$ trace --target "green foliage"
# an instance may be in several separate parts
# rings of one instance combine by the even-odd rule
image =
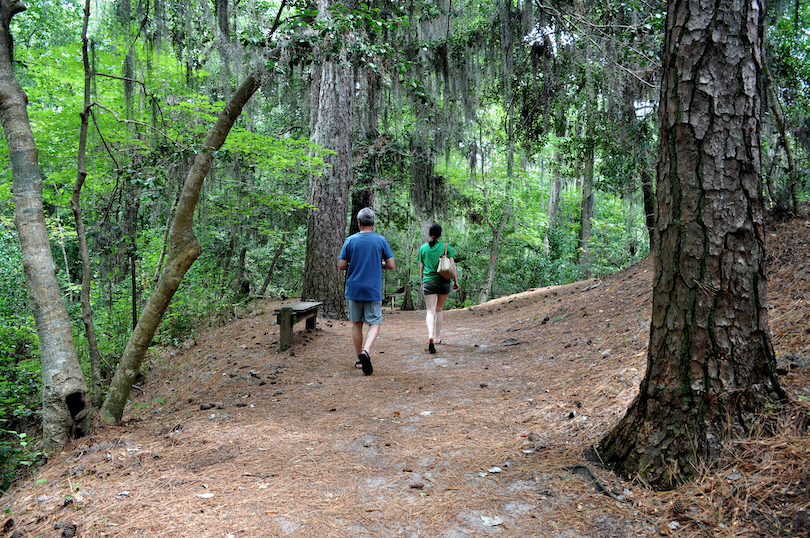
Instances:
[[[36,431],[40,406],[41,378],[38,360],[38,342],[32,317],[27,307],[28,301],[19,246],[11,232],[3,229],[0,233],[0,491],[5,490],[24,467],[30,466],[35,459],[34,455],[27,447],[27,432]]]
[[[764,129],[763,139],[764,151],[763,174],[766,180],[767,192],[778,211],[791,206],[791,189],[795,186],[799,198],[806,200],[810,195],[810,179],[807,167],[802,165],[810,154],[810,116],[807,112],[810,107],[810,37],[807,30],[810,25],[810,5],[798,2],[790,5],[775,4],[771,9],[783,8],[786,12],[771,14],[776,24],[768,26],[766,33],[766,46],[768,65],[774,84],[774,91],[778,106],[781,111],[795,157],[795,177],[788,177],[784,146],[782,139]],[[763,116],[767,118],[772,112],[766,107],[772,104],[766,100]],[[768,157],[772,158],[772,163],[766,162]]]
[[[594,217],[591,241],[592,261],[591,271],[594,277],[602,276],[616,271],[640,260],[649,253],[648,235],[645,228],[641,202],[632,203],[633,193],[627,198],[621,198],[599,193],[597,204],[598,211]]]
[[[289,5],[272,43],[267,34],[279,4],[273,1],[255,0],[232,5],[231,19],[245,55],[222,56],[216,28],[189,14],[187,2],[162,4],[140,21],[118,3],[93,4],[89,34],[94,75],[82,204],[91,257],[91,302],[105,379],[111,375],[132,331],[133,301],[138,315],[154,287],[177,194],[199,148],[243,74],[266,61],[269,73],[215,158],[196,207],[195,230],[202,252],[182,282],[154,339],[169,346],[190,337],[203,324],[226,320],[246,298],[238,278],[248,281],[251,293],[258,292],[278,254],[266,295],[294,296],[301,292],[306,246],[309,177],[319,175],[326,152],[309,144],[309,64],[339,54],[358,67],[358,96],[367,86],[375,89],[357,108],[372,107],[379,124],[362,126],[371,136],[353,146],[356,187],[376,190],[380,232],[388,236],[397,258],[397,270],[385,273],[386,293],[393,293],[406,281],[418,287],[415,259],[426,215],[441,221],[457,253],[463,292],[452,294],[448,308],[474,304],[485,285],[494,232],[504,215],[509,216],[499,246],[493,296],[577,280],[584,270],[576,262],[580,196],[574,185],[586,143],[596,146],[598,205],[593,222],[591,273],[601,275],[645,254],[638,210],[628,209],[638,187],[638,168],[649,166],[616,140],[614,127],[624,121],[614,105],[628,99],[608,83],[616,73],[631,72],[649,78],[646,54],[660,34],[663,16],[644,4],[597,4],[585,18],[559,3],[543,14],[544,29],[504,23],[538,18],[511,5],[472,2],[461,7],[433,3],[336,5],[324,14],[302,2]],[[88,354],[76,294],[81,265],[69,199],[76,172],[84,84],[80,37],[83,5],[73,0],[33,2],[11,25],[17,39],[15,71],[29,98],[28,112],[38,149],[52,247],[81,359]],[[29,434],[36,424],[39,390],[36,332],[27,305],[20,255],[12,232],[11,173],[9,166],[0,169],[0,218],[7,228],[0,247],[0,428]],[[563,173],[566,183],[556,224],[550,227],[547,212],[550,174]],[[414,208],[413,163],[432,167],[424,198],[430,207]],[[10,433],[1,438],[13,470],[27,460],[21,437]],[[589,43],[613,40],[603,52],[628,70],[593,61]],[[801,81],[803,66],[790,61],[791,48],[780,72]],[[594,132],[583,132],[590,115],[600,113],[607,120]],[[287,47],[259,60],[255,52],[266,45]],[[121,80],[128,54],[135,82]],[[552,172],[549,155],[561,155],[564,166]],[[513,174],[506,173],[508,151],[516,151]],[[511,67],[502,47],[514,43]],[[8,147],[0,143],[0,162],[8,162]],[[627,254],[628,243],[638,241],[635,257]],[[555,40],[526,40],[527,32]],[[630,143],[654,142],[646,133]],[[130,272],[130,259],[135,260],[134,284]],[[546,171],[531,163],[546,160]]]
[[[12,20],[11,28],[16,40],[16,49],[23,48],[44,48],[63,45],[74,42],[79,34],[81,29],[83,2],[76,0],[41,0],[36,2],[26,3],[27,8],[24,14],[16,16]]]
[[[770,68],[772,73],[780,83],[782,90],[780,97],[788,107],[801,106],[810,102],[810,36],[807,31],[810,20],[810,5],[804,4],[797,4],[795,10],[791,9],[779,18],[776,25],[769,27],[768,40],[772,53]]]
[[[0,428],[0,492],[7,490],[12,484],[24,471],[29,470],[34,466],[39,463],[42,458],[42,453],[32,448],[29,448],[30,442],[27,434]]]
[[[38,362],[36,358],[20,360],[16,362],[10,357],[4,356],[0,362],[0,366],[3,370],[0,376],[0,410],[3,418],[0,418],[0,427],[22,429],[34,428],[39,407],[40,387],[40,372]]]

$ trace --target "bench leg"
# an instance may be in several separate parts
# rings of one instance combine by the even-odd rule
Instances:
[[[306,329],[315,329],[316,327],[317,314],[307,319],[306,320]]]
[[[280,330],[279,348],[278,351],[281,352],[290,348],[292,344],[292,334],[293,324],[292,316],[293,312],[292,308],[286,307],[282,307],[279,312],[278,319]]]

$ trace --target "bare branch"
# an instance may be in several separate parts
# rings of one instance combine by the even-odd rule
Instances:
[[[134,120],[120,119],[116,113],[107,107],[96,102],[91,106],[100,108],[112,114],[116,121],[120,123],[140,125],[156,132],[182,149],[188,149],[183,144],[173,139],[169,136],[159,129],[144,122]]]

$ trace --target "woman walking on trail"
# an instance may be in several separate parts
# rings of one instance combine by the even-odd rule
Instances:
[[[442,226],[434,222],[430,227],[428,232],[430,240],[421,246],[417,257],[419,268],[422,291],[425,297],[427,311],[426,318],[429,341],[428,349],[431,354],[436,354],[435,343],[441,343],[440,337],[443,321],[443,307],[451,290],[451,281],[436,273],[440,258],[444,252],[445,242],[439,240],[442,234]],[[447,256],[453,260],[455,254],[452,248],[447,244]],[[454,277],[452,281],[454,291],[459,289],[458,278]]]

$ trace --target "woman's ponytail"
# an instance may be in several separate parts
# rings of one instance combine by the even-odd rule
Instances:
[[[428,232],[430,237],[429,245],[431,247],[435,246],[442,233],[442,228],[439,224],[434,222],[430,227]]]

